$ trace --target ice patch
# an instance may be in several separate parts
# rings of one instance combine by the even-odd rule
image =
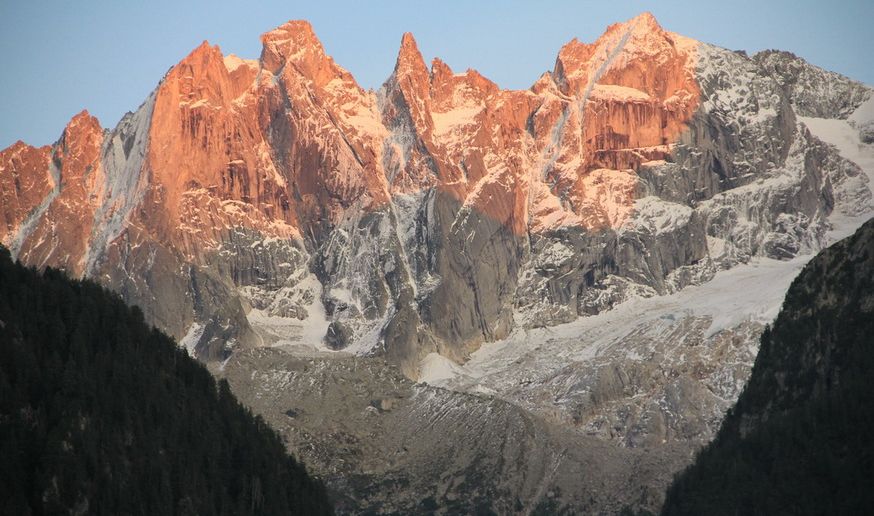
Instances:
[[[247,315],[249,323],[261,339],[263,345],[281,346],[285,345],[300,344],[320,350],[329,350],[322,342],[330,322],[326,316],[325,309],[321,302],[322,294],[322,286],[314,274],[307,272],[298,283],[291,287],[285,287],[277,292],[275,300],[279,300],[285,296],[292,295],[296,292],[309,291],[313,294],[310,296],[311,301],[303,306],[307,314],[306,318],[302,320],[292,317],[285,317],[271,314],[269,309],[251,309]]]
[[[650,96],[646,93],[640,90],[634,88],[616,85],[599,84],[595,84],[591,92],[591,98],[606,100],[628,102],[645,102],[650,100]]]
[[[461,374],[461,368],[449,359],[437,353],[432,352],[425,356],[420,365],[420,372],[419,381],[425,383],[434,384],[438,384],[442,381],[449,380]]]
[[[206,326],[196,322],[189,327],[187,334],[179,341],[179,346],[185,349],[190,356],[194,357],[196,347],[204,333]]]
[[[869,189],[874,185],[874,144],[866,144],[861,141],[858,131],[854,124],[874,122],[874,97],[864,103],[846,120],[827,119],[808,117],[797,117],[814,136],[825,143],[834,146],[842,157],[857,164],[863,171],[869,179],[868,185]],[[874,206],[868,206],[868,210],[862,210],[861,216],[855,217],[843,216],[836,211],[828,218],[834,229],[828,234],[830,241],[837,241],[853,233],[870,215],[874,210]]]
[[[864,102],[848,117],[847,121],[851,124],[857,127],[874,122],[874,91],[872,91],[869,98]]]
[[[712,321],[704,336],[709,337],[723,330],[735,328],[746,322],[770,323],[776,317],[790,283],[811,256],[807,255],[788,261],[757,258],[748,263],[717,273],[713,280],[701,285],[691,286],[671,295],[632,299],[607,312],[551,327],[531,329],[517,328],[507,339],[485,344],[473,354],[466,364],[452,368],[449,378],[437,374],[431,379],[448,387],[469,391],[492,390],[504,395],[517,388],[523,372],[547,379],[571,362],[595,360],[608,355],[643,324],[656,328],[689,317],[707,317]],[[512,386],[503,382],[515,378]]]
[[[224,57],[223,61],[226,68],[229,73],[233,72],[242,66],[247,66],[257,68],[258,60],[249,60],[243,59],[233,54],[230,54]]]
[[[434,125],[434,136],[441,140],[456,130],[476,123],[476,117],[484,108],[484,104],[467,104],[443,113],[436,112],[432,113],[432,118]]]

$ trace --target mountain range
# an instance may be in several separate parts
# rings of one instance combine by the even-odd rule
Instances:
[[[396,510],[426,509],[411,480],[419,467],[437,507],[466,500],[503,513],[526,508],[657,509],[668,481],[715,432],[749,377],[762,330],[775,317],[791,279],[817,251],[857,228],[874,211],[874,89],[817,67],[787,52],[766,51],[750,56],[668,32],[648,12],[608,28],[593,44],[570,40],[529,90],[505,90],[473,70],[458,73],[437,58],[427,66],[411,33],[403,34],[394,70],[378,91],[366,90],[328,55],[307,21],[292,21],[262,35],[258,60],[241,59],[205,42],[169,70],[143,104],[109,131],[85,110],[71,120],[55,144],[38,148],[19,142],[0,152],[0,240],[21,263],[94,279],[141,308],[147,319],[228,380],[237,395],[278,428],[296,452],[335,488],[359,474],[349,507],[383,507],[390,493]],[[531,461],[487,465],[496,455],[475,431],[491,432],[506,452]],[[446,432],[459,433],[450,450],[416,448]],[[446,477],[434,478],[447,453],[462,459]],[[482,478],[497,467],[498,478],[467,486],[462,479]],[[576,487],[567,481],[575,471],[592,475]],[[376,423],[373,417],[407,422]]]

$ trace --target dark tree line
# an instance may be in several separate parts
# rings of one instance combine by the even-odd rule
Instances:
[[[145,324],[141,310],[126,306],[116,295],[89,281],[73,281],[52,268],[40,273],[13,263],[7,250],[0,247],[0,513],[13,515],[68,514],[154,515],[163,514],[324,514],[333,512],[321,482],[308,476],[304,467],[287,454],[278,435],[234,398],[225,380],[217,383],[207,370],[162,333]]]
[[[700,453],[694,464],[676,478],[668,493],[662,514],[870,514],[874,507],[874,219],[852,236],[820,253],[793,282],[777,320],[762,336],[760,349],[749,382],[732,411],[727,416],[715,440]]]

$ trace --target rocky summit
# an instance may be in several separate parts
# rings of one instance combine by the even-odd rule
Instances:
[[[377,507],[382,501],[362,487],[414,474],[403,464],[438,464],[445,457],[430,450],[412,450],[423,459],[381,462],[391,441],[362,445],[368,427],[403,436],[456,431],[467,440],[459,477],[428,495],[436,505],[457,507],[464,495],[502,512],[536,508],[657,508],[668,480],[714,432],[747,380],[763,327],[774,318],[791,279],[813,254],[860,225],[872,211],[874,96],[871,88],[780,51],[748,56],[669,32],[648,13],[610,26],[593,44],[570,40],[529,90],[505,90],[474,70],[458,73],[438,58],[427,66],[411,33],[402,34],[395,68],[378,91],[365,90],[329,56],[307,21],[292,21],[264,34],[258,60],[241,59],[204,42],[168,72],[141,106],[109,131],[85,111],[73,118],[54,145],[35,148],[20,142],[0,152],[0,238],[16,259],[36,267],[55,267],[110,287],[219,374],[226,374],[242,399],[295,436],[345,419],[359,423],[311,444],[289,437],[322,475],[339,479],[336,461],[348,447],[358,455],[340,470],[362,481],[351,490],[349,507]],[[482,484],[456,489],[467,471],[481,479],[489,470],[476,457],[491,456],[463,421],[485,420],[493,412],[517,455],[539,442],[537,469],[502,474],[491,492]],[[291,387],[304,399],[316,387],[344,390],[347,371],[370,389],[389,393],[373,405],[328,396],[335,420],[277,415],[295,407],[264,402],[264,392]],[[583,496],[568,484],[550,484],[564,471],[610,472],[615,497]],[[409,482],[398,482],[393,511],[423,509]],[[445,417],[435,407],[448,404],[465,412],[440,426],[424,422]],[[600,464],[581,450],[607,449]],[[647,464],[628,488],[629,473],[642,461]],[[390,416],[403,424],[372,422]],[[554,436],[539,444],[541,431]]]

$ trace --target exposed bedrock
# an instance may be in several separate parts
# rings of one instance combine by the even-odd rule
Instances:
[[[54,145],[37,149],[18,143],[0,153],[3,244],[28,265],[61,267],[74,275],[95,277],[142,307],[150,322],[174,335],[205,360],[223,359],[236,348],[291,342],[367,355],[382,354],[414,379],[425,356],[434,351],[460,364],[484,343],[508,337],[514,328],[548,326],[603,312],[631,298],[663,295],[710,279],[718,271],[761,256],[786,259],[822,248],[832,210],[854,217],[867,207],[871,190],[860,168],[808,133],[804,116],[846,119],[863,138],[870,121],[856,112],[871,97],[869,88],[783,53],[767,52],[750,57],[664,31],[650,14],[610,26],[594,43],[569,42],[560,49],[553,68],[526,90],[504,90],[474,70],[456,72],[438,58],[427,66],[411,33],[403,35],[394,69],[379,91],[366,91],[328,55],[308,23],[294,20],[264,34],[260,59],[240,59],[204,42],[169,71],[143,105],[107,132],[88,113],[77,114]]]

